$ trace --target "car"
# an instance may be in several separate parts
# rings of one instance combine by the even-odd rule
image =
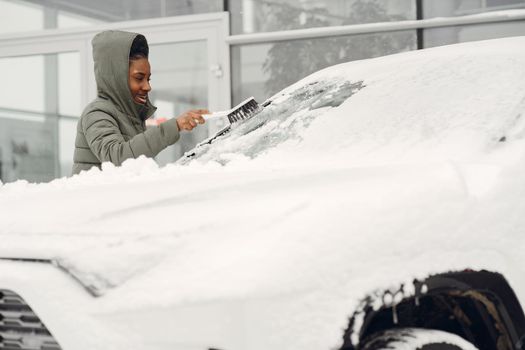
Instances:
[[[116,167],[108,163],[75,176],[39,184],[20,181],[0,185],[0,349],[219,349],[223,350],[294,349],[370,350],[375,349],[523,349],[525,338],[525,321],[521,304],[525,299],[525,215],[525,120],[525,37],[512,37],[431,48],[341,64],[318,71],[260,103],[257,114],[232,124],[173,163],[160,168],[152,159],[140,157]]]

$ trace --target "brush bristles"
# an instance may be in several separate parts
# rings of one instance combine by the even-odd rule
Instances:
[[[253,97],[242,103],[228,114],[228,118],[231,124],[251,117],[259,110],[259,105]]]

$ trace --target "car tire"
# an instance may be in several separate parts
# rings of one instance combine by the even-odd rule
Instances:
[[[376,333],[365,339],[363,345],[358,347],[359,350],[381,350],[388,349],[411,350],[478,350],[474,345],[457,335],[439,330],[414,328],[402,328],[398,329],[392,329],[387,331]]]

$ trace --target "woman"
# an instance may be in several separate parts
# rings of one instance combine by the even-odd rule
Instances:
[[[101,162],[109,162],[120,166],[124,160],[141,156],[154,157],[165,148],[179,140],[179,130],[191,130],[197,125],[205,122],[202,114],[210,113],[203,109],[187,111],[180,116],[169,120],[157,126],[146,130],[145,120],[152,116],[156,109],[151,103],[148,97],[151,87],[149,81],[151,74],[148,58],[149,48],[145,37],[139,34],[121,31],[105,31],[96,35],[92,41],[97,89],[97,98],[86,107],[78,123],[75,144],[73,174],[77,174],[94,166],[101,168]]]

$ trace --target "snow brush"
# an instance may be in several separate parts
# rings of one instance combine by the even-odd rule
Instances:
[[[229,110],[211,113],[202,115],[205,120],[217,118],[227,116],[228,120],[231,124],[250,118],[256,114],[260,111],[265,107],[271,103],[271,101],[266,101],[261,107],[257,102],[252,96],[239,104],[233,108]]]
[[[208,120],[227,116],[229,123],[224,127],[212,136],[199,143],[191,150],[185,153],[185,158],[190,158],[196,155],[196,150],[207,144],[211,144],[214,140],[230,131],[233,124],[250,118],[262,111],[266,106],[270,105],[272,101],[270,100],[265,101],[262,105],[259,105],[253,97],[250,97],[233,108],[229,110],[211,113],[202,115],[205,120]]]

